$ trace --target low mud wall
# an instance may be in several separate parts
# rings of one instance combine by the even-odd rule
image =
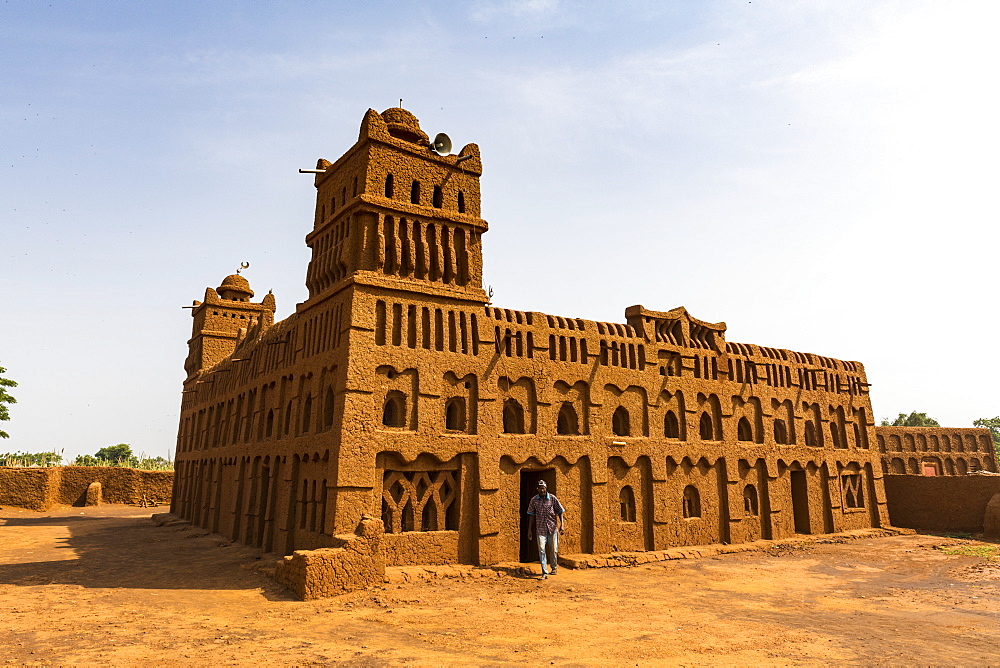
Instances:
[[[0,506],[13,506],[42,511],[58,505],[82,505],[86,504],[87,490],[91,483],[97,482],[101,484],[102,499],[106,503],[155,506],[170,503],[174,471],[149,471],[117,467],[91,467],[69,466],[41,468],[0,467]]]
[[[381,541],[386,566],[458,564],[459,531],[429,531],[427,532],[409,532],[397,534],[383,534]]]
[[[384,581],[385,569],[380,543],[384,533],[383,521],[364,515],[354,534],[334,536],[336,547],[313,550],[298,550],[276,563],[275,579],[303,600],[314,600],[368,587]]]
[[[977,533],[982,531],[986,507],[992,497],[1000,492],[1000,476],[993,475],[940,476],[900,475],[886,475],[884,481],[890,523],[894,526],[935,531],[960,531]]]

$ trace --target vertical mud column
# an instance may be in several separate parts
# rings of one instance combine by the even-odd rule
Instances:
[[[267,499],[268,499],[270,467],[270,459],[258,456],[255,460],[254,472],[251,482],[252,493],[248,508],[247,516],[246,544],[257,547],[263,547]]]
[[[830,500],[828,484],[829,476],[824,474],[824,468],[812,462],[808,462],[805,467],[808,482],[809,514],[809,521],[808,534],[819,534],[825,532],[828,516],[828,511]]]
[[[593,550],[596,554],[610,551],[610,536],[609,523],[611,518],[609,514],[608,464],[606,456],[592,463],[592,486],[591,491],[593,522]]]
[[[759,501],[760,524],[761,538],[768,540],[774,538],[774,532],[771,497],[771,481],[770,470],[774,469],[774,464],[770,464],[764,459],[759,459],[755,466]]]
[[[274,456],[271,461],[271,467],[268,485],[267,502],[264,509],[264,517],[263,542],[261,546],[264,552],[274,552],[277,523],[278,499],[281,487],[281,481],[284,467],[281,456]]]
[[[230,540],[237,541],[241,540],[241,530],[243,522],[244,502],[245,492],[248,483],[247,479],[248,463],[247,458],[241,456],[236,474],[233,481],[233,492],[228,497],[230,501],[228,512],[227,529],[226,534]]]
[[[583,517],[589,512],[585,505],[583,488],[590,485],[589,476],[589,467],[582,464],[583,457],[576,464],[572,465],[560,484],[557,496],[562,502],[566,510],[566,533],[560,539],[560,552],[567,554],[582,552]]]
[[[795,534],[790,475],[791,471],[787,469],[781,470],[780,467],[777,477],[773,478],[769,487],[770,495],[773,538],[778,539],[789,537]]]
[[[211,471],[212,480],[211,487],[211,492],[212,496],[209,519],[207,528],[214,533],[218,533],[220,529],[219,525],[220,519],[222,500],[223,488],[223,470],[225,463],[223,458],[218,457],[213,460]]]
[[[880,527],[889,525],[887,501],[885,496],[884,483],[881,473],[877,472],[877,468],[870,463],[866,463],[864,468],[867,487],[867,500],[870,511],[871,527]]]
[[[746,516],[744,504],[743,488],[747,481],[740,477],[740,465],[744,462],[740,460],[735,467],[727,467],[725,471],[719,473],[720,487],[724,484],[726,488],[726,506],[724,515],[727,519],[727,533],[721,534],[724,536],[728,535],[728,540],[724,539],[725,542],[738,543],[748,542],[754,539],[753,529],[746,524],[754,519]]]
[[[821,500],[823,512],[822,528],[814,533],[829,533],[842,531],[849,527],[845,526],[843,500],[841,495],[840,472],[838,463],[834,461],[827,461],[819,468],[818,475],[823,495]]]
[[[295,509],[298,484],[300,463],[297,455],[289,456],[281,477],[281,493],[277,495],[276,499],[274,551],[279,554],[288,555],[295,549]]]
[[[211,497],[211,492],[210,479],[211,471],[209,462],[202,459],[198,461],[197,472],[197,500],[194,510],[194,518],[193,523],[200,527],[207,527],[207,523],[209,512],[209,505]]]
[[[183,494],[183,489],[186,461],[175,461],[175,472],[172,487],[170,512],[175,515],[182,516]]]
[[[327,472],[327,490],[324,534],[329,536],[352,533],[365,512],[381,516],[381,480],[374,480],[374,468],[376,453],[372,441],[374,422],[382,417],[381,405],[383,396],[373,397],[368,367],[374,369],[371,359],[365,354],[344,364],[344,373],[355,375],[345,380],[340,427],[335,448],[331,452],[329,468]],[[351,324],[344,344],[347,349],[373,346],[376,332],[374,300],[360,299],[357,293],[353,296],[350,311]]]
[[[650,458],[650,466],[651,474],[650,481],[651,503],[649,511],[651,518],[652,540],[654,549],[662,549],[670,545],[670,537],[666,531],[671,520],[666,501],[670,496],[669,486],[667,481],[666,460],[662,457]]]
[[[478,540],[478,564],[489,565],[516,558],[516,543],[518,535],[514,534],[515,545],[514,558],[509,554],[501,540],[502,528],[505,522],[504,496],[501,492],[501,485],[506,483],[509,476],[501,471],[499,457],[492,448],[485,443],[481,443],[478,458],[478,528],[476,536]]]

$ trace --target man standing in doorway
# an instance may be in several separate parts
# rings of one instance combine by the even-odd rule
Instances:
[[[547,485],[544,480],[539,480],[537,484],[537,494],[533,496],[528,506],[527,513],[529,517],[528,536],[529,541],[537,538],[542,573],[541,578],[546,579],[550,573],[554,575],[557,571],[558,559],[558,538],[564,529],[564,508],[556,497],[547,491]],[[551,570],[548,566],[547,553],[551,553]]]

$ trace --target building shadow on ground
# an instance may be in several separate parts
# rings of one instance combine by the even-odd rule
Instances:
[[[221,590],[259,589],[270,600],[294,600],[261,570],[260,566],[277,558],[273,555],[262,556],[259,551],[189,525],[155,527],[149,515],[137,516],[144,511],[133,507],[127,516],[109,516],[103,513],[71,514],[78,511],[72,507],[41,517],[21,514],[0,516],[0,585],[29,586],[57,584],[96,588]]]

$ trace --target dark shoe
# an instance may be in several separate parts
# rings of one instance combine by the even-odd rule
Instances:
[[[557,572],[557,568],[553,567],[550,571],[551,576],[552,575],[555,575]]]

